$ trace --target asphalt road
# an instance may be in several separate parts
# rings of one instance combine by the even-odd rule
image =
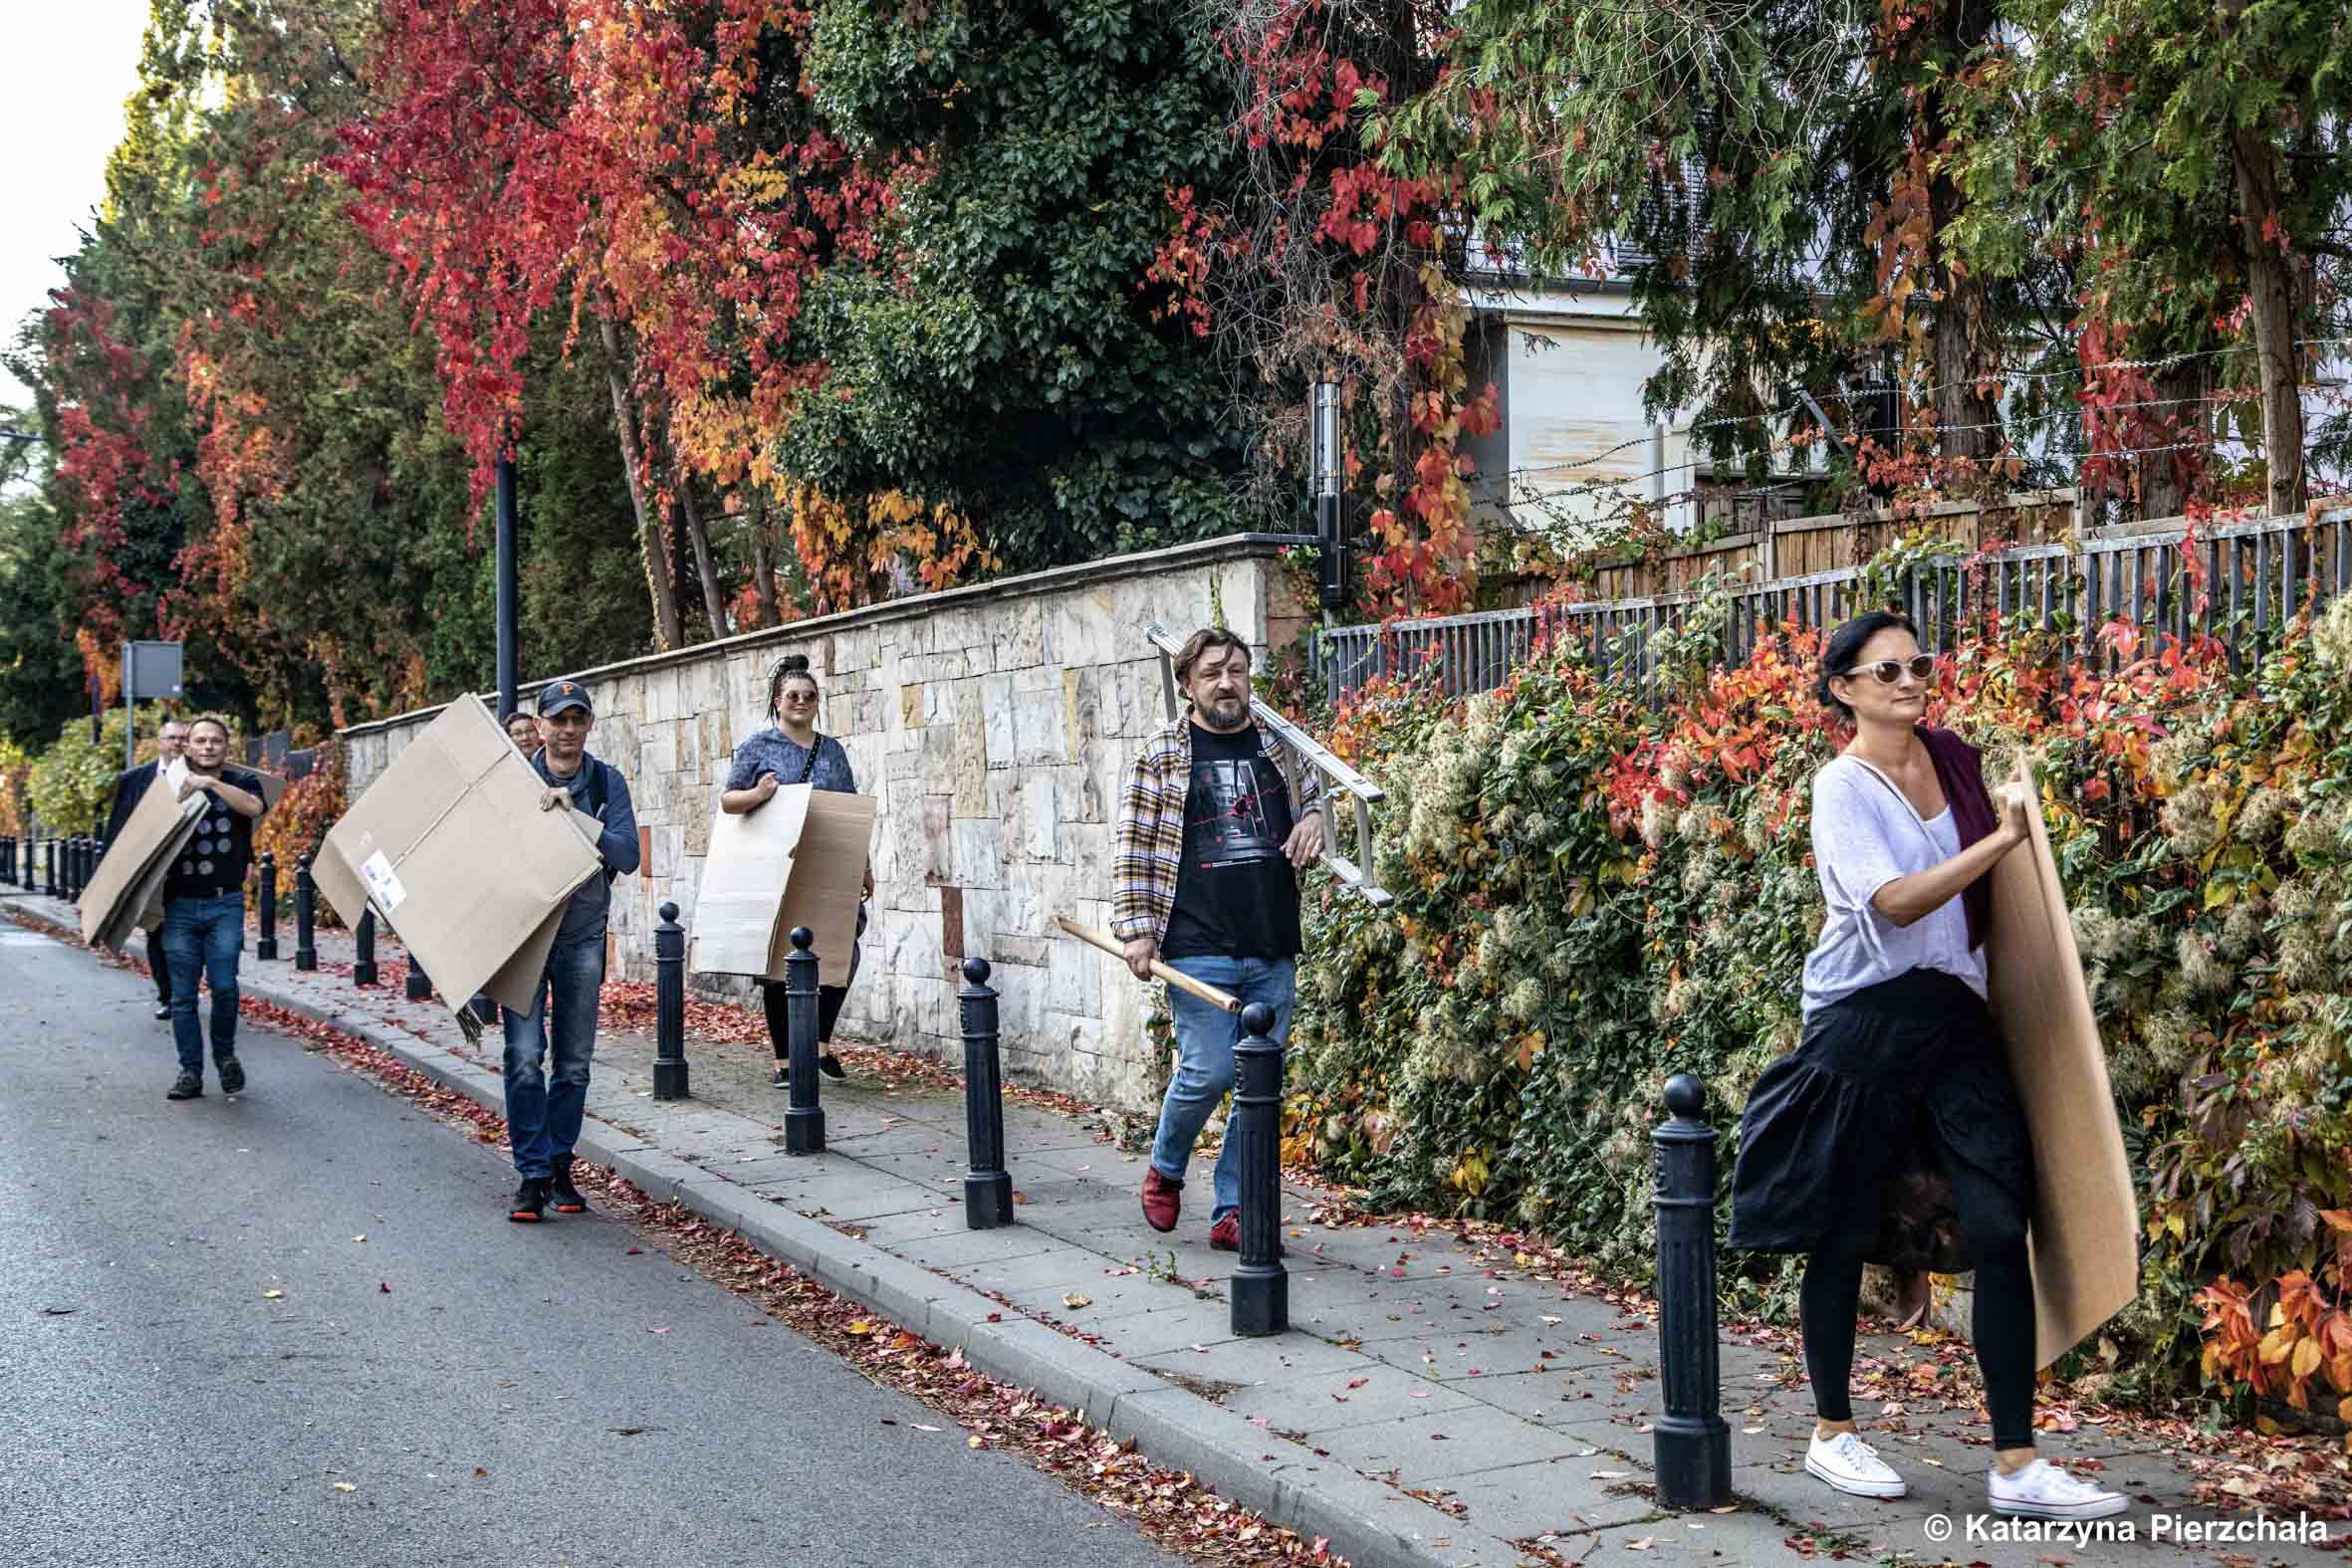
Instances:
[[[634,1232],[591,1215],[526,1229],[502,1218],[514,1177],[500,1156],[277,1033],[247,1028],[239,1045],[252,1082],[240,1098],[166,1103],[174,1056],[143,980],[0,921],[0,1562],[9,1565],[456,1564],[549,1565],[841,1564],[881,1568],[1172,1564],[1177,1559],[1014,1456],[966,1449],[960,1429],[861,1378],[837,1359],[650,1248],[631,1257]]]

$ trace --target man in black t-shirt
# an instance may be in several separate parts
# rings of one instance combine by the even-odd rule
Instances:
[[[1275,1039],[1287,1039],[1300,942],[1297,873],[1322,852],[1322,822],[1313,809],[1317,780],[1281,741],[1262,732],[1251,716],[1249,647],[1231,631],[1212,627],[1195,633],[1174,662],[1190,711],[1148,741],[1129,774],[1114,846],[1113,928],[1138,979],[1149,979],[1153,960],[1276,1012]],[[1164,1232],[1177,1225],[1186,1166],[1201,1129],[1233,1085],[1239,1018],[1171,987],[1168,996],[1179,1050],[1140,1197],[1147,1224]],[[1227,1138],[1214,1171],[1211,1246],[1238,1250],[1240,1187],[1237,1141]]]
[[[164,885],[163,951],[171,973],[171,1017],[181,1072],[166,1098],[184,1100],[201,1097],[205,1038],[196,1013],[199,978],[211,987],[211,1046],[222,1092],[234,1095],[242,1090],[246,1075],[235,1053],[239,967],[244,931],[244,882],[252,856],[252,825],[265,809],[263,785],[254,774],[224,767],[230,740],[225,722],[207,715],[190,723],[185,746],[186,773],[176,794],[183,801],[200,792],[211,795],[198,827],[167,872]]]

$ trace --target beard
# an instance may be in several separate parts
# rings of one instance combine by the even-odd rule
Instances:
[[[1212,697],[1206,705],[1207,714],[1218,725],[1228,727],[1236,725],[1247,715],[1248,707],[1246,698],[1235,697]]]

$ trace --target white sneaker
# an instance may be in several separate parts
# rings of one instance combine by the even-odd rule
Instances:
[[[1816,1435],[1810,1440],[1805,1460],[1805,1470],[1842,1492],[1865,1497],[1890,1498],[1906,1496],[1908,1489],[1905,1480],[1879,1457],[1876,1451],[1852,1432],[1842,1432],[1826,1442]]]
[[[1990,1507],[1994,1512],[2015,1516],[2049,1519],[2095,1519],[2122,1512],[2129,1505],[2125,1496],[2074,1476],[2039,1457],[2013,1473],[2004,1475],[1996,1464],[1988,1473]]]

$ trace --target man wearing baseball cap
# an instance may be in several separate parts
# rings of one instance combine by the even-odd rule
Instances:
[[[582,1214],[587,1207],[572,1178],[574,1149],[582,1127],[603,978],[610,881],[639,867],[637,830],[628,784],[617,769],[586,752],[594,714],[589,696],[578,682],[555,681],[541,689],[536,706],[546,745],[530,762],[547,785],[538,803],[544,811],[568,805],[593,819],[604,870],[571,895],[529,1011],[501,1008],[505,1038],[505,1107],[514,1162],[522,1180],[508,1218],[517,1223],[540,1223],[551,1200],[558,1214]],[[543,1074],[542,1059],[548,1056],[552,1033],[551,1069]]]

